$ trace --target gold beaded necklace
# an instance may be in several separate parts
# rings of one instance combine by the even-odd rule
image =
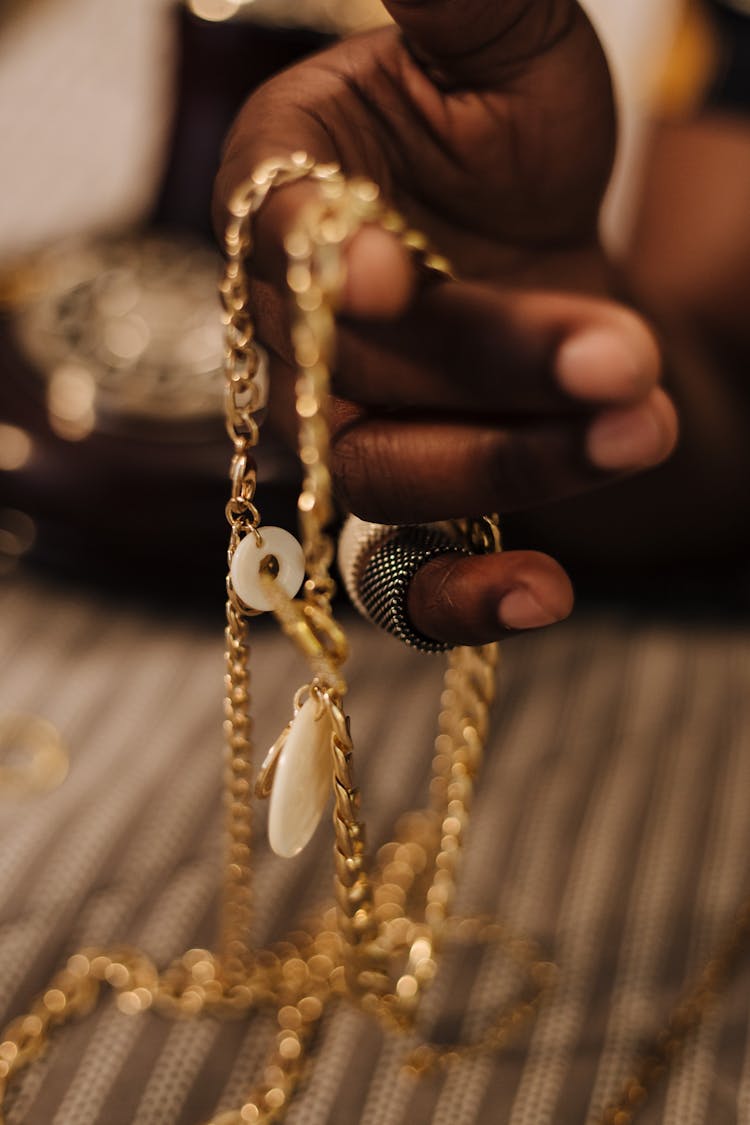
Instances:
[[[226,767],[224,785],[227,845],[218,951],[191,949],[160,973],[146,954],[132,948],[86,949],[72,955],[27,1012],[7,1026],[0,1037],[0,1125],[10,1082],[42,1053],[53,1029],[91,1011],[105,983],[114,990],[120,1010],[131,1015],[151,1008],[163,1015],[244,1017],[262,1008],[276,1010],[278,1026],[259,1084],[238,1108],[213,1118],[210,1125],[242,1125],[280,1121],[299,1085],[308,1053],[325,1008],[335,997],[347,997],[392,1030],[417,1034],[418,1046],[410,1046],[403,1063],[417,1075],[462,1058],[503,1048],[529,1022],[554,982],[556,970],[531,941],[517,937],[494,918],[459,918],[451,911],[474,787],[486,742],[497,660],[497,646],[452,650],[446,662],[428,808],[408,815],[393,841],[383,846],[370,866],[353,767],[353,741],[344,703],[347,638],[332,614],[332,541],[326,529],[333,516],[325,408],[334,343],[334,304],[345,244],[363,223],[378,223],[420,257],[425,268],[445,274],[448,265],[380,199],[377,187],[366,180],[347,181],[336,166],[320,166],[303,153],[264,163],[232,198],[225,244],[228,265],[220,288],[226,331],[226,418],[233,449],[230,476],[225,695]],[[323,911],[307,930],[262,951],[249,946],[252,897],[250,845],[253,795],[271,795],[290,727],[275,744],[253,785],[249,670],[251,609],[234,588],[239,551],[257,555],[259,584],[280,625],[309,662],[311,679],[295,693],[293,727],[306,708],[321,731],[334,799],[335,905]],[[307,177],[319,183],[319,200],[287,240],[288,284],[294,298],[293,344],[298,371],[296,398],[304,481],[298,503],[304,563],[303,596],[289,596],[267,541],[257,505],[254,456],[264,395],[248,300],[246,262],[252,254],[252,221],[271,190]],[[448,946],[499,943],[520,971],[520,994],[475,1043],[437,1044],[420,1035],[420,1000],[435,975],[440,955]],[[604,1110],[605,1125],[629,1125],[649,1091],[730,976],[750,934],[750,906],[746,904],[732,932],[654,1044],[638,1062],[618,1102]],[[500,549],[496,520],[464,521],[457,530],[474,552]]]

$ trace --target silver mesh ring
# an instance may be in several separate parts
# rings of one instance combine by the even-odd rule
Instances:
[[[408,617],[407,602],[409,584],[418,570],[432,559],[451,554],[469,555],[468,551],[441,525],[425,525],[402,527],[372,524],[350,517],[340,539],[339,564],[346,588],[355,605],[365,617],[409,646],[425,653],[445,652],[451,645],[426,636],[415,629]]]

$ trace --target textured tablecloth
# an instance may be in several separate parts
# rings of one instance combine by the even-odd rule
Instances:
[[[748,887],[750,760],[750,630],[721,623],[672,624],[613,612],[587,613],[570,624],[506,645],[489,759],[479,787],[457,909],[493,913],[540,943],[560,967],[559,987],[525,1038],[502,1056],[459,1064],[444,1079],[415,1082],[402,1074],[403,1041],[383,1037],[363,1014],[343,1003],[325,1020],[309,1081],[288,1115],[289,1125],[583,1125],[622,1084],[637,1040],[662,1022],[693,967],[702,964]],[[22,802],[0,801],[0,1008],[5,1019],[23,1008],[70,951],[88,943],[135,942],[164,964],[184,948],[212,943],[219,868],[222,657],[221,624],[193,624],[17,577],[0,588],[0,709],[31,710],[56,722],[71,747],[72,770],[59,791]],[[236,1024],[123,1016],[109,999],[89,1019],[57,1035],[49,1053],[20,1080],[7,1125],[196,1125],[221,1107],[237,1106],[258,1072],[274,1026],[270,1016]],[[386,840],[399,813],[424,801],[442,659],[418,657],[359,622],[352,622],[351,706],[365,816],[373,843]],[[750,1121],[749,964],[642,1118],[644,1125],[747,1125]],[[330,893],[330,826],[325,822],[311,848],[291,862],[257,850],[255,939],[266,941]],[[258,626],[253,677],[258,746],[263,750],[288,717],[291,694],[306,677],[274,629]],[[430,1003],[462,1024],[465,1035],[503,987],[503,959],[488,949],[465,991],[455,963],[439,976]]]

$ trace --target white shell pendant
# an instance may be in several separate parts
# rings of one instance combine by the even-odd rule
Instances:
[[[319,701],[311,695],[293,718],[276,760],[271,788],[268,828],[270,846],[276,854],[287,858],[298,854],[308,843],[319,823],[331,792],[331,751],[332,724],[328,710],[320,707]]]

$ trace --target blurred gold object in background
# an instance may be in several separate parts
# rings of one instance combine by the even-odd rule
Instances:
[[[303,27],[338,35],[350,34],[386,24],[390,19],[379,0],[187,0],[188,9],[201,18],[217,22],[232,18],[247,19],[279,27]]]
[[[670,56],[657,84],[656,95],[656,104],[659,110],[668,116],[677,116],[694,111],[702,101],[716,69],[719,49],[716,33],[702,5],[690,0],[684,7],[684,13],[678,28]]]
[[[108,428],[123,417],[170,421],[214,420],[220,414],[223,394],[221,329],[216,317],[215,287],[219,261],[217,253],[197,240],[142,233],[125,237],[64,243],[37,258],[38,291],[15,303],[14,336],[31,365],[30,377],[42,380],[51,428],[67,440],[78,440],[91,432],[96,421]]]
[[[67,776],[69,765],[68,756],[61,737],[56,727],[48,721],[36,715],[16,713],[0,715],[0,797],[26,797],[47,792],[58,787]]]

